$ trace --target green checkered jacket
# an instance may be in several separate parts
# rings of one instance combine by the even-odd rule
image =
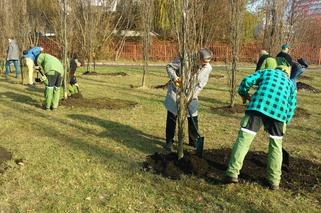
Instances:
[[[248,95],[250,88],[254,85],[258,86],[257,90],[253,94],[246,110],[251,110],[258,111],[270,117],[279,121],[289,123],[293,116],[295,111],[296,103],[296,94],[294,86],[292,82],[286,74],[282,71],[278,69],[268,69],[264,70],[260,70],[244,78],[239,86],[238,93],[242,96],[246,98]]]

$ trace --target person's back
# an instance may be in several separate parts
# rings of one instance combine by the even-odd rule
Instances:
[[[62,64],[59,59],[54,56],[51,55],[46,53],[40,53],[37,59],[37,64],[42,67],[45,73],[51,73],[55,71],[60,72],[58,73],[62,74],[64,73],[64,69]]]
[[[265,115],[277,120],[284,122],[289,122],[293,115],[295,107],[296,98],[295,94],[295,90],[292,82],[288,76],[282,71],[278,69],[268,69],[266,70],[261,70],[248,76],[244,78],[239,88],[239,95],[247,94],[249,89],[253,85],[257,85],[258,87],[255,93],[253,94],[246,110],[252,110],[260,112]]]
[[[259,69],[259,70],[270,69],[275,69],[277,67],[277,63],[276,59],[270,56],[266,58],[263,62],[260,68]]]

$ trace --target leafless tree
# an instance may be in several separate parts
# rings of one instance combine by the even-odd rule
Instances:
[[[181,67],[179,75],[181,79],[181,83],[179,89],[178,96],[179,100],[178,105],[178,159],[183,158],[183,145],[186,139],[186,117],[187,107],[192,100],[194,89],[195,89],[198,72],[197,59],[197,52],[201,46],[203,37],[201,29],[202,24],[202,14],[200,12],[204,6],[204,2],[197,0],[187,0],[181,1],[177,0],[173,0],[174,17],[173,19],[176,32],[179,49],[179,54],[181,62]]]
[[[232,56],[231,70],[229,74],[230,97],[230,107],[234,107],[235,102],[236,90],[236,80],[237,66],[239,54],[240,44],[242,36],[242,25],[244,14],[246,2],[245,0],[230,0],[229,2],[230,14],[230,43],[232,52],[231,56]]]

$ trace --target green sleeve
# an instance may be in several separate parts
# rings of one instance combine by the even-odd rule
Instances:
[[[263,70],[259,70],[254,73],[244,78],[241,83],[238,90],[239,95],[244,96],[242,97],[247,97],[250,89],[253,85],[258,85],[259,80],[260,81],[262,74],[265,71]]]

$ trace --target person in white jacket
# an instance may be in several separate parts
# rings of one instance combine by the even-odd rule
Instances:
[[[168,151],[173,151],[173,141],[175,133],[178,105],[178,101],[177,97],[178,89],[175,85],[180,82],[179,72],[181,68],[181,62],[178,58],[167,65],[166,68],[167,73],[170,79],[170,83],[168,84],[168,88],[167,95],[164,102],[164,105],[167,110],[166,133],[166,143],[164,149]],[[210,62],[213,56],[212,52],[209,49],[203,48],[199,52],[200,62],[201,60],[200,69],[198,72],[197,82],[193,92],[193,98],[188,107],[188,109],[192,115],[195,125],[195,129],[192,122],[192,118],[188,117],[189,141],[189,145],[195,147],[197,137],[198,121],[198,96],[200,92],[205,86],[208,82],[209,76],[212,70],[212,67],[209,62]]]

